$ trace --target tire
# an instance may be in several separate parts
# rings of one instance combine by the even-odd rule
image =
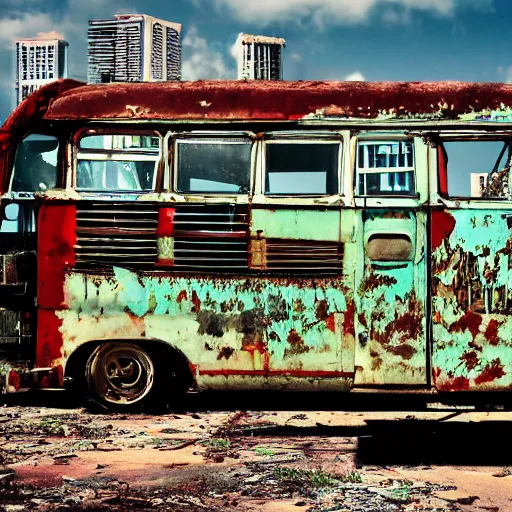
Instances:
[[[85,370],[86,380],[90,397],[112,411],[124,411],[129,412],[138,410],[143,406],[152,403],[158,387],[156,380],[159,373],[154,361],[148,352],[136,344],[119,342],[107,342],[96,348],[88,358]]]

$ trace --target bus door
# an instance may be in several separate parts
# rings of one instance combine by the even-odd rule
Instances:
[[[432,266],[432,374],[434,385],[439,391],[490,390],[510,390],[512,383],[512,192],[509,170],[512,159],[512,137],[481,133],[462,136],[448,133],[441,135],[437,145],[438,185],[437,208],[433,210],[431,224]]]
[[[359,257],[357,261],[356,300],[356,369],[354,385],[427,385],[427,333],[426,310],[427,281],[426,270],[426,206],[428,185],[427,168],[427,147],[421,139],[408,138],[402,135],[362,134],[355,140],[355,201],[360,220],[357,230]]]
[[[260,190],[264,193],[253,198],[251,219],[251,267],[265,271],[261,278],[266,316],[267,376],[311,377],[317,385],[328,381],[336,387],[352,381],[354,365],[353,302],[353,277],[345,276],[344,247],[341,224],[352,234],[353,219],[345,223],[343,216],[345,211],[340,200],[340,170],[343,153],[341,135],[336,133],[314,134],[267,133],[264,145]],[[352,210],[346,209],[347,215],[353,214]]]

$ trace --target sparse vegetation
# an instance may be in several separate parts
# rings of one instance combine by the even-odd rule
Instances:
[[[229,439],[223,438],[211,438],[213,439],[208,439],[200,441],[201,445],[217,451],[228,450],[231,448],[231,443]]]
[[[253,451],[259,455],[271,457],[275,456],[275,452],[271,449],[266,447],[260,446],[262,447],[256,447],[252,449]]]
[[[289,484],[294,484],[316,489],[318,488],[333,487],[340,482],[329,475],[329,474],[321,470],[313,470],[282,467],[274,468],[274,477]]]

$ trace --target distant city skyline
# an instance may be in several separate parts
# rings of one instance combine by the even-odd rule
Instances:
[[[36,36],[38,32],[58,31],[69,43],[69,76],[83,81],[87,80],[87,31],[89,19],[107,19],[120,12],[143,13],[182,24],[182,80],[237,78],[237,65],[234,44],[239,32],[286,38],[286,59],[283,76],[284,80],[341,80],[346,79],[416,81],[454,80],[471,81],[512,81],[512,58],[508,50],[512,45],[509,22],[512,16],[512,3],[506,0],[375,0],[357,2],[350,0],[261,0],[255,4],[235,0],[111,0],[107,3],[103,0],[3,0],[0,15],[0,118],[4,120],[14,106],[15,58],[13,48],[16,39]]]

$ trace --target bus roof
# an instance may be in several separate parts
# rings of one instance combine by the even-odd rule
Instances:
[[[418,117],[448,119],[490,111],[494,112],[506,110],[512,116],[507,107],[512,107],[512,85],[493,83],[429,82],[321,82],[301,81],[297,82],[277,81],[198,81],[192,82],[119,83],[95,85],[84,85],[70,88],[54,98],[44,117],[49,120],[81,119],[206,120],[296,120],[309,117],[330,117],[372,119],[389,119]]]
[[[469,120],[498,120],[512,122],[512,85],[497,83],[433,82],[394,82],[228,81],[117,83],[90,85],[67,79],[57,81],[36,91],[13,112],[0,131],[5,133],[22,124],[31,124],[38,119],[53,120],[129,120],[252,121],[288,121],[323,118],[383,120],[409,119],[442,120],[464,119]]]

